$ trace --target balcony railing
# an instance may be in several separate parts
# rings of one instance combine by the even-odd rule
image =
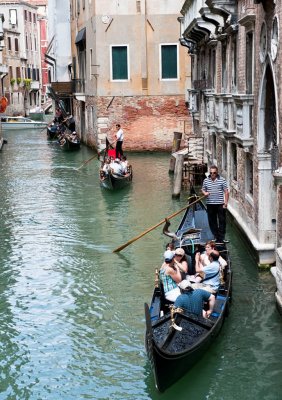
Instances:
[[[202,90],[213,89],[212,83],[211,79],[204,79],[202,80],[194,80],[193,82],[193,86],[195,90]]]

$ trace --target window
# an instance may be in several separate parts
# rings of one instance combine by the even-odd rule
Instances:
[[[15,38],[15,51],[18,52],[19,50],[18,38]]]
[[[16,67],[16,78],[18,79],[19,78],[20,79],[21,78],[21,74],[20,67]]]
[[[246,183],[245,181],[246,187],[246,194],[253,195],[253,164],[252,155],[249,153],[247,153],[246,156],[246,176],[245,174]]]
[[[212,156],[213,160],[216,160],[217,158],[217,151],[216,153],[217,147],[217,143],[216,136],[214,133],[212,136],[212,149],[211,147],[212,152]]]
[[[225,141],[222,144],[222,169],[223,171],[227,171],[227,145]]]
[[[11,37],[8,37],[8,50],[12,50],[11,41]]]
[[[233,90],[236,89],[237,85],[237,41],[235,37],[232,42],[232,88]]]
[[[162,44],[160,45],[161,49],[161,71],[160,75],[162,80],[178,79],[178,45],[176,44]]]
[[[232,143],[231,146],[231,172],[232,176],[231,176],[233,180],[237,181],[237,148],[235,143]]]
[[[253,33],[249,32],[246,37],[246,90],[247,94],[252,94],[253,90]]]
[[[111,72],[112,76],[111,77],[112,80],[128,80],[129,78],[128,57],[128,46],[126,45],[121,45],[119,46],[111,46]]]
[[[208,85],[210,85],[210,88],[214,88],[215,84],[216,68],[216,52],[214,49],[210,49],[209,52],[209,73],[208,77],[209,81]]]
[[[16,26],[17,24],[17,10],[15,9],[10,9],[9,11],[9,15],[10,23],[12,26]]]
[[[226,92],[227,86],[227,47],[226,43],[222,43],[222,91],[225,92]]]

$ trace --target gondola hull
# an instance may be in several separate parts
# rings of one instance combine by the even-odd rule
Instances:
[[[63,150],[68,151],[72,151],[79,150],[80,148],[80,141],[81,140],[77,139],[74,140],[70,139],[66,134],[63,139],[60,142],[60,146]]]
[[[109,190],[118,190],[128,186],[132,183],[132,171],[130,171],[130,173],[124,176],[118,175],[110,172],[105,176],[100,176],[100,184],[102,188]]]
[[[50,140],[54,140],[58,139],[59,135],[60,135],[61,131],[60,127],[58,125],[54,124],[55,125],[51,125],[47,126],[47,138]]]
[[[165,298],[160,282],[155,287],[150,306],[145,303],[145,317],[146,321],[145,344],[147,354],[151,364],[155,379],[155,385],[160,392],[164,391],[179,379],[185,375],[203,355],[211,345],[221,329],[225,318],[228,314],[231,292],[231,283],[232,279],[231,270],[231,265],[228,252],[224,243],[217,246],[225,257],[227,262],[223,279],[217,294],[215,306],[212,314],[209,319],[186,312],[178,312],[173,316],[174,320],[172,321],[168,302]],[[193,256],[200,246],[204,246],[205,241],[210,239],[211,234],[209,230],[205,208],[203,204],[197,208],[200,215],[195,214],[195,209],[192,213],[188,208],[183,218],[176,233],[178,237],[175,241],[175,247],[183,247],[187,255]],[[198,231],[189,234],[193,229]],[[176,324],[176,328],[172,326],[173,322]],[[177,327],[183,328],[179,331]],[[204,227],[207,231],[203,232]],[[188,235],[184,233],[188,231]]]

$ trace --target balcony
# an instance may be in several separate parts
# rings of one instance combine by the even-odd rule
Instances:
[[[199,113],[199,100],[200,94],[198,90],[188,89],[188,95],[189,99],[188,104],[188,110],[193,114]]]
[[[36,91],[40,89],[40,82],[38,81],[31,81],[30,88],[31,91]]]
[[[241,146],[247,151],[249,151],[249,147],[253,146],[254,139],[253,136],[253,124],[252,126],[253,118],[253,95],[233,95],[234,100],[236,109],[236,133],[234,137]]]
[[[67,81],[69,82],[52,82],[51,85],[52,90],[58,95],[72,95],[74,91],[74,85],[72,81]]]

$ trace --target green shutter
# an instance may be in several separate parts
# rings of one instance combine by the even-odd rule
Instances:
[[[161,50],[162,74],[162,79],[174,79],[178,78],[177,73],[177,46],[175,45],[162,45]]]
[[[128,78],[127,54],[127,47],[125,46],[114,46],[116,47],[112,47],[112,76],[113,80],[127,80]]]

